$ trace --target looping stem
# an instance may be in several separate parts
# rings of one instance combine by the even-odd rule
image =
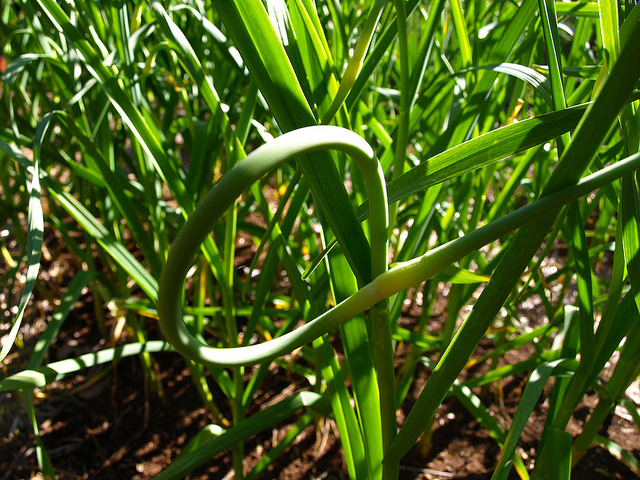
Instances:
[[[419,284],[470,253],[518,228],[547,214],[550,209],[558,208],[640,167],[640,154],[633,155],[584,178],[576,183],[561,189],[484,226],[429,251],[420,257],[399,264],[387,272],[381,274],[344,301],[315,319],[290,333],[260,345],[222,349],[213,348],[192,336],[187,330],[182,320],[181,299],[185,277],[195,252],[215,223],[233,200],[243,192],[246,185],[292,157],[322,148],[339,148],[365,163],[375,161],[371,149],[365,141],[350,131],[330,126],[319,126],[298,130],[282,136],[252,153],[217,184],[209,193],[191,216],[177,237],[161,275],[157,308],[160,319],[160,326],[168,341],[181,353],[192,360],[206,365],[227,367],[251,365],[269,360],[308,343],[399,291]],[[378,252],[386,249],[386,225],[375,228],[374,216],[382,219],[382,203],[386,204],[386,193],[384,188],[377,193],[369,192],[372,216],[372,258],[378,258]],[[288,146],[286,156],[275,158],[278,148],[290,138],[298,148]],[[319,138],[315,132],[335,135],[335,139]],[[376,232],[380,229],[385,232],[384,242],[380,242]],[[246,179],[246,171],[252,169],[254,175]],[[246,162],[251,156],[256,162]],[[371,154],[358,156],[366,152]]]
[[[296,130],[283,135],[253,152],[231,170],[210,190],[180,231],[174,243],[160,277],[157,308],[162,332],[175,349],[190,360],[209,366],[228,367],[260,363],[281,355],[309,342],[368,308],[378,300],[369,294],[375,287],[364,287],[348,302],[341,304],[309,323],[287,335],[263,344],[236,348],[214,348],[189,333],[183,321],[181,303],[186,275],[200,246],[221,216],[245,190],[267,173],[292,158],[318,150],[333,149],[343,151],[355,161],[362,171],[365,181],[371,209],[371,246],[372,272],[375,277],[387,271],[387,241],[388,221],[387,198],[383,171],[369,144],[358,135],[348,130],[333,126],[313,126]]]

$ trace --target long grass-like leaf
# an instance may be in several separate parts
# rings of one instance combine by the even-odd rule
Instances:
[[[69,213],[83,228],[86,232],[94,238],[111,256],[136,282],[153,302],[157,299],[158,286],[157,281],[123,245],[117,242],[115,238],[108,231],[81,203],[57,184],[51,182],[47,187],[52,195]]]
[[[28,369],[34,369],[41,366],[52,341],[57,335],[63,323],[67,317],[86,286],[95,276],[94,272],[82,271],[75,275],[59,305],[54,312],[45,332],[41,335],[29,360]]]
[[[625,450],[617,443],[612,440],[597,434],[594,440],[594,444],[600,445],[607,450],[608,450],[611,455],[625,463],[636,476],[640,476],[640,461],[631,453]]]
[[[622,224],[622,238],[624,257],[627,265],[627,269],[637,307],[640,312],[640,198],[634,176],[629,175],[623,178],[623,187],[620,205],[620,212]]]
[[[552,362],[546,363],[541,365],[532,372],[527,383],[525,390],[519,403],[501,453],[500,459],[493,473],[492,480],[506,480],[513,462],[513,458],[518,440],[532,412],[536,405],[548,378],[556,367],[560,366],[564,360],[560,359]]]
[[[257,0],[245,1],[225,1],[213,0],[213,4],[229,31],[276,119],[281,129],[285,131],[316,124],[317,122],[301,89],[290,62],[274,31],[261,2]],[[357,278],[362,282],[371,278],[369,247],[362,230],[352,227],[358,223],[341,180],[328,152],[319,152],[300,158],[298,160],[317,200],[344,252]]]
[[[34,144],[33,160],[28,170],[32,178],[26,180],[29,197],[29,210],[27,230],[27,270],[24,288],[16,314],[6,340],[0,352],[0,362],[4,360],[12,347],[14,343],[21,325],[25,310],[31,297],[40,268],[41,251],[44,237],[44,219],[40,195],[40,158],[42,142],[48,131],[49,119],[44,119],[39,126]]]
[[[540,244],[559,212],[555,211],[553,215],[522,228],[511,243],[499,266],[472,311],[443,356],[391,448],[388,461],[398,461],[420,434],[421,428],[429,421],[446,392],[488,327]],[[640,73],[640,64],[632,60],[640,44],[640,25],[636,25],[612,72],[598,96],[581,121],[570,145],[565,152],[544,190],[543,195],[576,181],[588,165],[607,132],[602,128],[603,123],[611,125],[624,104],[629,93],[634,88]]]
[[[59,361],[38,368],[27,370],[8,376],[0,381],[0,391],[12,391],[22,389],[42,388],[54,381],[62,379],[68,374],[77,372],[83,369],[106,363],[117,359],[139,354],[143,352],[150,352],[171,351],[171,346],[165,341],[150,341],[144,344],[133,343],[118,347],[99,351],[82,355],[76,358],[72,358]]]
[[[404,200],[413,194],[423,191],[432,186],[447,180],[491,164],[532,147],[546,142],[574,128],[582,118],[587,106],[579,106],[560,111],[542,115],[514,124],[505,126],[468,141],[450,149],[420,164],[388,184],[389,202]],[[364,205],[357,209],[358,214],[362,217],[366,211]]]
[[[587,366],[594,361],[595,352],[594,335],[594,323],[592,277],[590,266],[588,247],[579,206],[577,202],[573,202],[569,207],[567,214],[567,223],[570,231],[568,236],[574,256],[577,281],[580,324],[580,344],[581,360]]]
[[[54,24],[73,44],[84,57],[86,67],[98,81],[123,119],[155,164],[164,181],[169,185],[173,194],[187,215],[194,209],[193,203],[187,193],[183,183],[184,173],[171,162],[162,146],[161,139],[152,131],[142,115],[119,85],[118,80],[111,70],[104,65],[103,60],[95,50],[71,22],[69,18],[59,5],[51,0],[39,0],[44,12],[50,17]]]

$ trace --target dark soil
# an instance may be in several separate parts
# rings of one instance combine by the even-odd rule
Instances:
[[[56,383],[42,392],[36,410],[43,442],[61,479],[141,480],[151,478],[166,468],[193,436],[215,419],[204,408],[183,360],[174,353],[155,354],[162,392],[154,392],[139,360],[135,357],[124,359],[116,366],[91,369],[80,377]],[[401,479],[422,479],[451,478],[473,480],[489,480],[500,453],[497,445],[456,399],[449,399],[441,407],[436,420],[430,452],[423,453],[418,445],[403,459]],[[335,426],[328,420],[308,428],[262,478],[296,479],[347,478]],[[37,471],[33,436],[18,393],[0,394],[1,423],[0,480],[34,478]],[[592,480],[637,478],[626,466],[603,449],[593,448],[587,453],[573,470],[573,478]],[[95,339],[83,320],[69,319],[51,354],[55,360],[59,353],[68,354],[70,339],[76,354],[86,350]],[[632,423],[618,416],[611,416],[603,434],[634,454],[640,457],[640,436]],[[490,392],[484,403],[491,402],[491,410],[506,427],[517,406],[521,379],[515,378],[503,386],[504,408],[500,404],[498,392]],[[246,444],[247,469],[253,465],[285,435],[290,423],[263,433]],[[231,454],[225,453],[213,458],[187,478],[200,480],[230,478]],[[521,439],[520,452],[529,462],[533,461],[545,410],[543,401]],[[252,413],[270,403],[273,398],[289,387],[286,373],[276,368],[265,383],[270,390],[259,392]],[[572,422],[572,427],[578,432],[586,411],[595,404],[596,396],[588,397]],[[426,368],[416,372],[415,396],[430,374]],[[225,406],[223,394],[210,382],[220,406]],[[399,414],[404,417],[412,405],[409,400]],[[519,352],[520,358],[508,359],[513,362],[526,358],[528,352]],[[511,479],[519,478],[512,472]]]
[[[141,360],[132,356],[116,364],[97,367],[55,383],[37,392],[36,413],[42,439],[59,479],[140,480],[152,478],[165,469],[200,430],[216,420],[204,407],[183,359],[175,353],[154,353],[156,381],[143,369]],[[442,479],[489,480],[501,452],[496,443],[455,398],[450,398],[441,407],[436,418],[430,447],[421,441],[402,461],[401,479]],[[347,475],[336,428],[331,420],[322,419],[307,428],[261,478],[298,479],[346,479]],[[0,480],[39,478],[34,437],[19,392],[0,393]],[[35,342],[53,308],[51,298],[60,298],[74,268],[72,260],[45,258],[38,291],[33,305],[27,313],[23,335],[26,346],[11,353],[3,374],[9,374],[23,369]],[[48,362],[108,347],[92,316],[94,306],[91,292],[87,290],[68,319],[49,353]],[[591,448],[573,470],[573,478],[589,480],[632,479],[637,477],[623,463],[601,448]],[[475,391],[506,429],[518,405],[524,377],[512,377],[492,389]],[[274,403],[274,398],[308,388],[305,384],[291,386],[289,372],[273,367],[258,394],[248,416]],[[612,414],[600,433],[640,459],[640,435],[632,422]],[[297,418],[264,432],[245,444],[247,472],[284,437]],[[522,435],[518,450],[529,468],[533,465],[546,410],[546,393]],[[211,459],[186,478],[192,479],[231,479],[231,454],[226,452]],[[403,421],[430,374],[427,368],[417,369],[411,393],[397,416]],[[570,425],[570,432],[576,436],[597,400],[596,394],[589,394],[577,411]],[[215,400],[227,418],[231,415],[223,394],[209,377]],[[524,349],[509,353],[503,361],[515,363],[530,357],[532,350]],[[55,262],[62,263],[67,273],[57,276],[51,274]],[[151,335],[158,335],[154,320],[149,320],[147,328]],[[107,328],[115,327],[106,310]],[[491,344],[481,344],[480,348],[491,348]],[[400,348],[397,365],[402,363]],[[513,471],[510,479],[519,478]]]

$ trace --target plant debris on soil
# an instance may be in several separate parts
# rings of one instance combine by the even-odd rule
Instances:
[[[154,353],[160,390],[156,390],[136,357],[125,358],[116,363],[92,368],[36,391],[36,416],[42,440],[59,479],[149,480],[164,470],[199,431],[216,420],[204,407],[184,361],[177,353]],[[441,406],[436,418],[429,448],[420,443],[402,460],[401,479],[440,479],[489,480],[499,457],[500,447],[453,396]],[[346,470],[335,424],[329,419],[319,419],[305,430],[260,478],[294,479],[347,479]],[[0,393],[0,480],[39,478],[34,435],[19,392]],[[34,345],[55,305],[55,298],[60,298],[76,266],[69,255],[44,255],[39,288],[27,313],[21,334],[25,345],[15,349],[5,363],[4,374],[10,374],[25,368]],[[92,292],[87,290],[69,316],[48,354],[49,362],[108,347],[91,314],[94,310]],[[626,465],[603,448],[590,448],[573,470],[571,477],[588,480],[631,479],[637,478]],[[526,375],[508,378],[489,389],[474,389],[506,430],[518,405]],[[274,364],[247,415],[251,415],[272,403],[275,398],[310,386],[292,384],[288,372]],[[640,435],[632,421],[613,412],[599,433],[615,442],[640,460]],[[533,465],[548,403],[547,389],[520,439],[518,450],[528,468]],[[283,438],[296,419],[262,432],[245,445],[247,472]],[[231,452],[225,452],[213,458],[186,477],[194,480],[231,479]],[[431,373],[425,367],[416,371],[411,392],[398,414],[403,421]],[[571,435],[577,435],[598,399],[591,391],[576,412],[569,426]],[[507,354],[501,362],[516,363],[526,359],[533,353],[531,348],[524,348]],[[228,409],[222,393],[210,378],[210,385],[219,407]],[[157,326],[151,318],[146,328],[150,335],[160,336]],[[114,322],[105,308],[106,328],[114,329]],[[48,249],[56,253],[55,238],[48,237]],[[491,342],[485,338],[479,349],[491,349]],[[432,319],[437,331],[441,315],[434,315]],[[398,348],[397,365],[401,364],[402,348]],[[340,345],[337,337],[334,343],[339,352]],[[518,479],[513,470],[509,479]],[[5,300],[14,293],[4,292]],[[118,342],[126,343],[124,334]]]

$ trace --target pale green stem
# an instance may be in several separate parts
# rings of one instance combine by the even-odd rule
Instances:
[[[185,277],[195,254],[213,226],[226,210],[251,184],[273,169],[296,156],[322,149],[338,149],[350,155],[362,170],[372,211],[371,232],[372,269],[375,276],[386,270],[388,216],[387,211],[387,199],[382,170],[371,148],[361,137],[345,129],[331,126],[315,126],[297,130],[281,136],[253,152],[223,177],[198,206],[178,235],[170,252],[159,282],[158,312],[163,333],[179,352],[197,362],[211,366],[237,366],[253,364],[258,357],[252,356],[246,362],[242,357],[245,347],[221,350],[209,346],[189,333],[182,320],[181,301]],[[347,309],[346,315],[350,319],[373,304]],[[312,339],[307,336],[302,344],[307,343],[321,334],[314,334]],[[331,311],[342,312],[344,308],[336,307]],[[233,352],[230,364],[227,360],[229,352]],[[341,316],[336,326],[347,319]],[[267,357],[274,358],[280,354],[278,350],[275,354]],[[237,358],[235,352],[241,354]]]
[[[386,453],[397,433],[397,421],[395,409],[395,387],[396,381],[394,365],[394,352],[392,340],[392,329],[390,324],[389,305],[386,297],[370,310],[372,325],[374,351],[380,396],[382,428],[383,452]],[[411,100],[409,94],[410,77],[408,53],[407,17],[405,6],[405,0],[394,0],[398,37],[398,52],[400,68],[400,92],[399,121],[397,135],[395,140],[394,163],[392,178],[400,176],[403,171],[409,137],[410,107]],[[383,480],[395,480],[398,476],[398,469],[384,464],[382,475]],[[397,201],[390,207],[390,226],[395,225],[398,205]],[[374,271],[374,281],[377,276]]]
[[[395,382],[394,353],[390,320],[388,299],[384,298],[371,307],[369,311],[371,323],[371,332],[380,401],[383,454],[387,451],[397,433],[397,423],[395,403]],[[397,478],[398,472],[396,468],[389,468],[383,464],[382,475],[382,480],[391,480]]]
[[[226,219],[223,255],[223,291],[222,295],[227,341],[227,345],[231,347],[238,347],[238,333],[235,310],[233,290],[235,247],[237,228],[237,212],[236,207],[237,201],[234,201],[228,210]],[[244,367],[233,367],[232,374],[234,386],[232,402],[232,417],[233,425],[239,425],[245,418],[245,412],[243,407]],[[239,442],[233,445],[232,454],[232,461],[235,474],[235,480],[244,480],[244,442]],[[229,169],[235,166],[238,153],[234,148],[229,154]]]
[[[337,92],[330,107],[323,117],[321,123],[326,125],[329,124],[340,108],[354,85],[363,66],[364,58],[372,40],[381,15],[388,0],[376,0],[369,13],[369,16],[356,45],[352,56],[343,75]]]
[[[399,120],[395,144],[392,180],[400,176],[403,172],[407,147],[409,140],[410,116],[410,109],[412,101],[410,97],[410,77],[408,53],[408,44],[407,19],[405,5],[405,0],[394,0],[394,4],[396,11],[396,18],[398,34],[398,53],[400,68],[400,95]],[[398,201],[390,207],[390,225],[394,227],[398,206]]]
[[[280,137],[252,153],[216,185],[191,216],[176,239],[160,279],[157,308],[163,333],[176,349],[186,357],[209,366],[231,367],[261,363],[290,352],[324,334],[395,293],[420,284],[456,261],[487,244],[536,219],[640,167],[640,154],[633,155],[554,193],[549,194],[522,208],[466,235],[433,249],[420,257],[400,264],[379,276],[332,309],[290,333],[263,344],[227,349],[213,348],[191,335],[187,330],[182,319],[181,299],[186,273],[200,244],[227,206],[255,180],[276,166],[297,155],[322,148],[336,148],[349,153],[358,162],[365,163],[374,157],[365,155],[370,149],[364,140],[351,132],[338,127],[316,126],[294,131]],[[386,199],[386,194],[375,193],[369,192],[373,216],[381,216],[379,202]],[[378,222],[372,222],[372,240],[376,230],[382,229],[386,235],[386,225],[373,228]],[[376,247],[374,251],[381,251],[381,247]]]

